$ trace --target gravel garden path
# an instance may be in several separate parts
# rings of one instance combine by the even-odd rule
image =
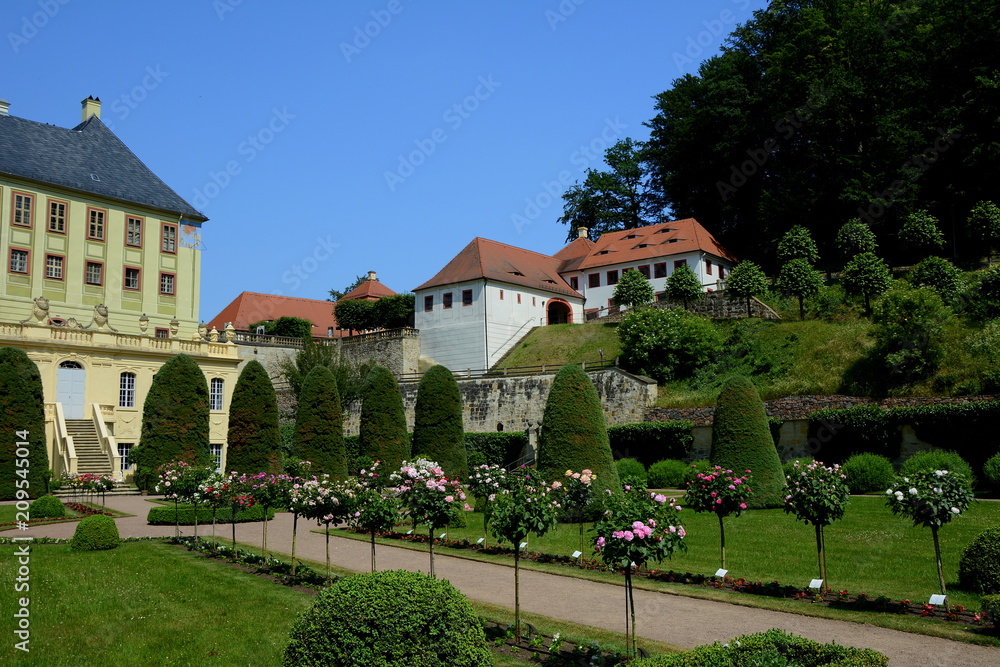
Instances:
[[[776,628],[820,641],[875,649],[888,655],[892,666],[944,666],[995,667],[1000,664],[1000,648],[991,648],[854,623],[758,609],[664,593],[635,590],[638,635],[686,648]],[[624,587],[525,570],[521,571],[521,607],[523,611],[620,632],[624,631]],[[513,567],[446,556],[435,555],[435,574],[449,581],[470,598],[513,608]],[[145,516],[152,505],[142,496],[108,497],[107,506],[136,516],[115,519],[122,537],[172,536],[174,527],[146,525]],[[370,545],[366,542],[344,538],[330,538],[331,563],[350,570],[367,571],[370,567]],[[427,552],[378,545],[377,568],[428,571]],[[322,535],[311,532],[314,524],[302,520],[298,530],[297,556],[325,563],[325,542]],[[268,526],[268,548],[287,553],[291,546],[292,516],[281,512]],[[71,538],[76,522],[0,532],[0,537],[35,537]],[[237,541],[260,546],[262,532],[260,524],[237,524]],[[218,526],[219,535],[230,536],[229,524]],[[209,533],[210,526],[199,526],[199,534]],[[181,527],[184,534],[192,534],[192,527]]]

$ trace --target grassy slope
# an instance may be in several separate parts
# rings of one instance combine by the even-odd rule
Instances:
[[[598,350],[603,349],[605,360],[612,360],[620,355],[620,346],[617,335],[617,326],[612,324],[562,324],[534,328],[510,354],[500,367],[534,366],[544,364],[561,365],[569,363],[600,361],[600,354]]]

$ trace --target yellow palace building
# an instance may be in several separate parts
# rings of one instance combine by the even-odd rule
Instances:
[[[128,478],[127,452],[139,441],[143,401],[156,371],[170,357],[183,352],[195,358],[208,380],[211,406],[211,446],[221,466],[224,462],[229,405],[239,360],[236,348],[198,325],[202,225],[208,219],[157,177],[100,121],[100,100],[89,97],[82,102],[82,122],[72,130],[11,116],[9,103],[0,99],[0,232],[5,268],[0,274],[0,345],[23,348],[40,369],[44,388],[49,462],[56,474],[94,472]]]

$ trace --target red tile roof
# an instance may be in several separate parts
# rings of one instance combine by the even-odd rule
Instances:
[[[587,238],[578,237],[555,254],[554,257],[560,261],[559,273],[571,272],[577,270],[581,264],[593,250],[595,243]]]
[[[688,218],[633,229],[604,233],[592,245],[589,255],[581,260],[577,259],[580,246],[573,248],[581,239],[576,239],[556,254],[557,259],[562,253],[566,253],[565,262],[574,268],[562,268],[561,271],[581,270],[628,262],[633,262],[697,251],[702,251],[735,263],[737,259],[727,250],[696,220]]]
[[[334,337],[342,337],[349,332],[337,330],[337,322],[333,312],[334,303],[327,301],[247,292],[243,292],[208,323],[208,327],[221,331],[227,322],[232,322],[236,330],[246,330],[251,323],[263,320],[273,320],[285,316],[299,317],[308,320],[314,324],[313,335],[319,337],[325,337],[329,327],[333,327]]]
[[[369,300],[373,301],[384,297],[395,296],[397,293],[384,285],[377,280],[367,280],[362,283],[341,297],[340,300]]]
[[[580,294],[571,288],[559,274],[560,259],[490,240],[477,237],[470,243],[431,279],[417,287],[414,291],[445,285],[475,280],[487,279],[546,291],[582,299]]]

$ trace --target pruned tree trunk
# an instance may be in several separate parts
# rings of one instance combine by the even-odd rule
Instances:
[[[726,570],[726,549],[725,545],[724,518],[720,513],[718,517],[720,528],[720,542],[721,568]]]
[[[939,540],[938,531],[938,527],[932,525],[932,535],[934,544],[937,568],[940,588],[940,592],[942,595],[946,595],[946,589]]]

